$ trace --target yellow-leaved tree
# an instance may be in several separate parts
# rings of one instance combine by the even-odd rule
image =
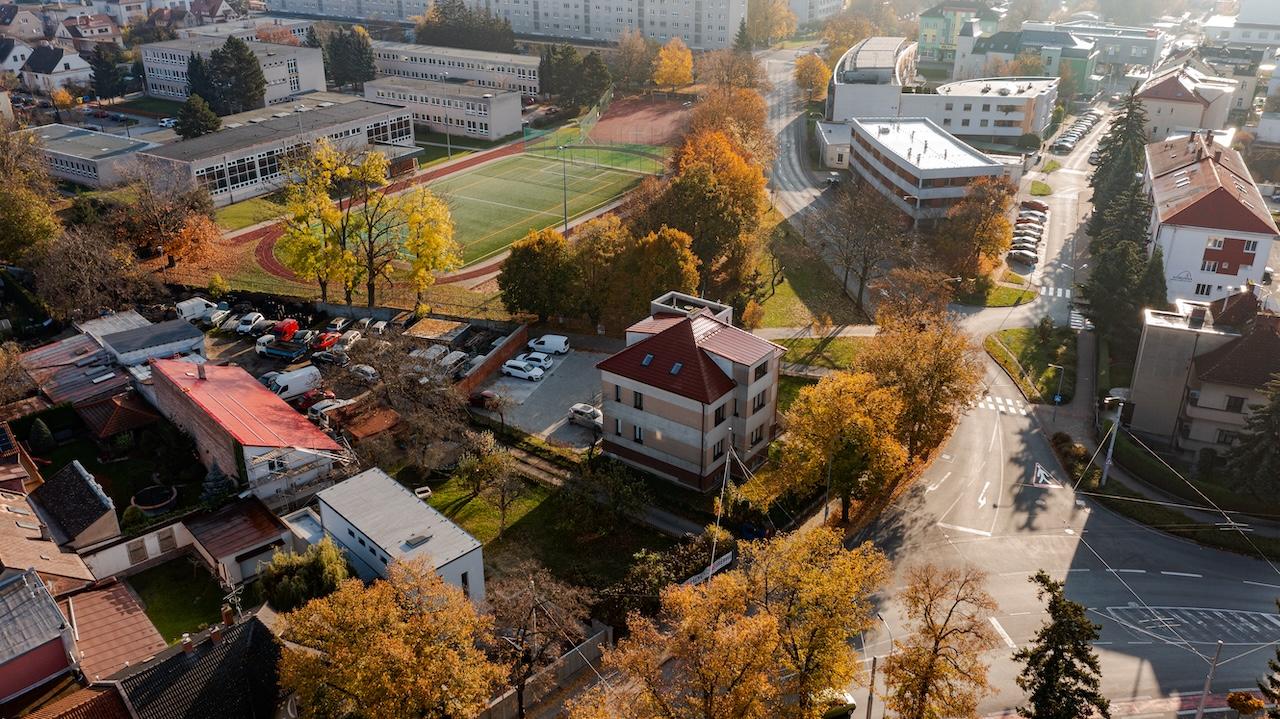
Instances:
[[[403,245],[409,264],[410,282],[417,294],[418,302],[422,302],[425,291],[434,284],[436,273],[453,269],[461,264],[460,249],[454,238],[455,227],[447,202],[423,187],[407,192],[399,198],[405,218]]]
[[[831,70],[824,61],[816,54],[806,54],[795,61],[793,77],[797,87],[805,91],[807,102],[824,97]]]
[[[679,37],[674,37],[659,50],[654,63],[653,81],[658,87],[667,86],[673,90],[677,87],[689,84],[693,78],[693,64],[691,51]]]
[[[417,561],[391,563],[388,578],[366,586],[358,579],[344,580],[333,593],[306,603],[284,617],[283,637],[286,641],[279,666],[279,681],[285,692],[294,692],[309,717],[359,716],[371,719],[398,719],[402,717],[461,717],[478,715],[500,683],[504,670],[489,660],[480,646],[492,633],[492,618],[480,613],[460,589],[444,583],[430,565]]]

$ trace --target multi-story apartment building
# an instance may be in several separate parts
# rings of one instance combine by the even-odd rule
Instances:
[[[844,7],[844,0],[790,0],[790,9],[794,13],[798,26],[804,26],[819,23],[842,11]]]
[[[1079,19],[1060,23],[1027,21],[1022,24],[1022,30],[1063,31],[1092,43],[1099,54],[1097,60],[1098,66],[1106,71],[1120,70],[1128,66],[1152,67],[1162,59],[1170,38],[1158,28],[1125,26],[1091,20]]]
[[[464,49],[374,40],[373,45],[376,68],[379,75],[425,80],[444,81],[449,80],[471,82],[481,87],[512,91],[533,95],[540,94],[539,69],[540,59],[536,56],[489,52]]]
[[[662,44],[677,36],[693,49],[717,49],[731,46],[740,23],[747,17],[747,0],[607,0],[603,3],[591,0],[564,0],[557,2],[536,3],[525,0],[465,0],[469,6],[486,9],[508,20],[517,34],[605,42],[616,41],[624,31],[635,30]],[[825,0],[814,0],[820,12],[829,3]]]
[[[1234,16],[1217,15],[1211,18],[1202,25],[1203,40],[1207,43],[1218,45],[1271,48],[1280,47],[1280,5],[1273,0],[1240,0],[1238,14]]]
[[[731,325],[732,308],[673,291],[653,301],[650,316],[627,329],[627,348],[598,363],[603,389],[604,452],[622,461],[697,490],[707,492],[719,486],[730,452],[749,467],[762,461],[775,434],[779,365],[784,348]]]
[[[1205,73],[1184,64],[1153,76],[1139,87],[1138,97],[1146,108],[1148,138],[1153,141],[1160,141],[1179,131],[1220,130],[1224,128],[1233,107],[1238,84],[1234,79]]]
[[[1061,88],[1059,92],[1089,92],[1095,89],[1095,76],[1099,53],[1094,43],[1065,30],[1024,29],[1017,31],[1000,31],[988,35],[982,34],[980,25],[971,20],[962,30],[958,38],[952,78],[957,79],[975,78],[994,74],[992,70],[997,64],[1008,62],[1025,53],[1029,53],[1039,57],[1044,68],[1044,73],[1062,78],[1065,86],[1070,79],[1070,86]]]
[[[404,106],[411,110],[415,122],[434,131],[493,141],[520,132],[522,127],[521,100],[519,93],[485,88],[472,85],[395,77],[383,77],[364,84],[365,97],[370,100]]]
[[[264,97],[265,106],[286,101],[300,93],[326,90],[322,49],[256,42],[250,46],[267,82]],[[141,51],[145,80],[145,91],[148,96],[171,100],[184,101],[191,91],[186,72],[190,58],[197,54],[207,58],[213,50],[222,46],[226,40],[212,37],[189,37],[143,45]]]
[[[844,123],[818,123],[819,142],[825,164],[830,167],[847,167],[863,182],[891,200],[913,222],[933,222],[945,216],[950,207],[967,194],[969,182],[979,177],[1004,177],[1015,180],[1019,168],[1006,166],[958,140],[928,118],[895,118],[855,118]]]
[[[1210,301],[1225,296],[1245,282],[1261,282],[1266,274],[1272,248],[1280,233],[1239,152],[1217,144],[1204,134],[1194,133],[1188,138],[1151,143],[1146,149],[1147,167],[1146,185],[1153,202],[1150,234],[1153,245],[1162,249],[1169,302],[1182,299]]]
[[[1231,111],[1251,111],[1254,98],[1258,91],[1262,64],[1268,53],[1265,49],[1230,46],[1214,46],[1204,45],[1173,53],[1153,71],[1152,76],[1161,76],[1183,67],[1192,69],[1207,77],[1227,78],[1236,82]]]
[[[1001,15],[982,0],[951,0],[934,6],[921,13],[919,20],[918,43],[918,55],[921,65],[928,68],[950,70],[955,59],[957,42],[961,29],[971,20],[976,21],[981,34],[988,34],[996,32]]]
[[[1145,310],[1142,334],[1134,369],[1131,396],[1133,407],[1131,430],[1175,449],[1191,452],[1208,448],[1220,452],[1228,450],[1239,436],[1253,406],[1264,404],[1263,387],[1280,369],[1280,317],[1264,308],[1256,287],[1246,286],[1212,302],[1177,300],[1174,311]]]
[[[266,0],[267,10],[272,13],[283,13],[338,20],[373,20],[393,23],[414,24],[418,18],[425,16],[432,6],[431,0]]]
[[[180,179],[188,179],[208,189],[215,205],[224,205],[269,193],[282,186],[281,156],[310,146],[323,136],[342,149],[371,149],[390,155],[394,168],[405,161],[410,162],[417,151],[414,141],[411,113],[407,108],[361,100],[342,103],[322,102],[303,111],[281,112],[269,118],[253,120],[193,139],[162,146],[138,154],[140,161],[156,163],[158,178],[168,178],[160,169],[167,168]]]

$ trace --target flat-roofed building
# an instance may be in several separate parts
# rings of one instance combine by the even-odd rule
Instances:
[[[200,37],[220,39],[224,40],[228,37],[236,37],[247,42],[255,41],[282,44],[300,43],[304,41],[313,22],[307,19],[278,17],[267,15],[227,22],[196,26],[178,30],[179,38]]]
[[[249,44],[266,80],[266,86],[263,101],[267,106],[286,101],[302,92],[326,90],[322,49],[271,43],[254,42]],[[215,37],[189,37],[143,45],[141,51],[145,79],[144,88],[148,96],[172,100],[183,101],[191,94],[187,71],[190,58],[197,54],[207,58],[212,51],[222,46],[226,39]]]
[[[385,41],[373,41],[373,48],[376,67],[378,75],[437,81],[458,80],[473,82],[478,86],[512,91],[533,95],[540,94],[539,71],[540,59],[536,56],[511,54]]]
[[[134,157],[135,153],[156,146],[151,142],[55,123],[23,131],[32,133],[40,142],[42,155],[51,174],[61,179],[93,188],[109,187],[123,181],[122,170]]]
[[[840,120],[858,116],[894,116],[898,114],[898,106],[903,87],[916,84],[916,58],[917,44],[904,37],[872,37],[860,41],[844,53],[835,64],[829,84],[826,111],[827,120]]]
[[[370,100],[404,106],[411,110],[415,122],[436,132],[447,133],[493,141],[521,131],[521,101],[519,93],[481,87],[474,85],[396,77],[383,77],[364,84],[365,97]]]
[[[1097,64],[1110,70],[1135,65],[1150,68],[1161,59],[1168,45],[1169,37],[1159,29],[1151,27],[1117,25],[1112,23],[1083,19],[1077,19],[1060,23],[1031,21],[1024,21],[1021,28],[1051,31],[1066,31],[1077,37],[1093,43],[1098,52]]]
[[[383,152],[391,157],[394,169],[399,162],[409,162],[418,151],[414,143],[412,114],[407,108],[357,99],[344,104],[310,107],[305,111],[280,111],[271,117],[184,141],[158,147],[138,155],[141,160],[168,167],[180,177],[187,178],[209,190],[215,205],[223,205],[268,193],[282,186],[281,156],[310,147],[319,138],[328,138],[336,147],[353,150],[366,149]]]
[[[1007,177],[1010,172],[1006,166],[958,140],[928,118],[868,118],[850,120],[849,166],[856,176],[888,198],[914,222],[930,222],[944,217],[951,206],[968,194],[968,184],[978,177]]]
[[[283,13],[335,20],[372,20],[409,25],[415,24],[417,19],[426,15],[432,6],[431,0],[266,0],[267,10],[272,13]]]

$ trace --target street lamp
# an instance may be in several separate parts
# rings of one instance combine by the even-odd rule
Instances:
[[[877,662],[877,658],[873,655],[873,659],[868,690],[867,706],[866,711],[866,719],[871,719]],[[889,635],[890,645],[888,656],[892,655],[894,648],[894,641],[892,632],[887,622],[878,611],[876,616],[885,628]]]
[[[558,145],[557,149],[560,153],[562,161],[562,185],[563,207],[563,220],[564,234],[567,235],[569,231],[568,222],[567,197],[567,158],[565,152],[567,148],[563,145]]]
[[[1054,407],[1052,415],[1052,422],[1056,423],[1056,415],[1061,399],[1061,392],[1063,379],[1065,371],[1063,366],[1051,363],[1047,366],[1058,369],[1058,381],[1054,399]]]
[[[1114,401],[1116,404],[1116,411],[1112,429],[1112,435],[1110,439],[1099,486],[1104,487],[1106,483],[1111,465],[1116,438],[1120,430],[1121,415],[1125,401],[1123,398],[1115,397],[1107,397],[1104,401],[1104,405],[1108,406]]]

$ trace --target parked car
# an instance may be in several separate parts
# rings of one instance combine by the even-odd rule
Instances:
[[[350,325],[351,321],[349,318],[343,317],[337,317],[332,319],[324,329],[325,332],[335,332],[340,333],[346,329]]]
[[[359,378],[367,382],[373,383],[378,381],[380,376],[377,370],[369,364],[357,364],[350,367],[350,371]]]
[[[543,377],[543,370],[527,363],[514,360],[508,360],[502,366],[501,371],[503,375],[533,381],[540,381]]]
[[[317,388],[309,390],[293,400],[292,403],[297,410],[304,412],[311,407],[320,402],[329,399],[334,399],[335,395],[332,391],[325,390]]]
[[[1007,255],[1010,260],[1030,265],[1036,263],[1038,259],[1038,255],[1036,253],[1024,250],[1011,250]]]
[[[208,326],[212,328],[216,328],[220,326],[231,317],[232,313],[226,302],[220,302],[214,309],[210,311],[206,319]]]
[[[350,361],[348,356],[345,352],[337,351],[326,350],[313,353],[311,358],[313,362],[331,364],[340,367],[346,366]]]
[[[1010,250],[1017,251],[1024,251],[1036,253],[1038,257],[1039,245],[1033,242],[1021,242],[1015,241],[1011,246]]]
[[[299,330],[299,324],[297,320],[292,318],[286,318],[276,323],[270,332],[278,339],[284,341],[292,341]]]
[[[258,382],[264,386],[269,386],[273,379],[281,374],[279,371],[269,371],[258,377]]]
[[[341,337],[340,333],[331,331],[327,331],[320,334],[311,342],[311,350],[327,350],[331,348],[338,342]]]
[[[162,128],[170,129],[175,128],[178,122],[176,118],[168,117],[161,119],[157,124]]]
[[[1037,200],[1022,200],[1019,207],[1034,209],[1039,211],[1046,212],[1049,210],[1049,206],[1045,203]]]
[[[293,336],[292,341],[309,346],[320,334],[316,330],[304,329],[306,330],[298,330]]]
[[[321,401],[315,404],[306,412],[309,419],[322,425],[327,425],[327,415],[334,410],[344,407],[353,403],[354,399],[333,399]]]
[[[313,366],[308,366],[288,372],[283,372],[274,377],[266,387],[282,399],[287,400],[300,396],[306,392],[317,388],[321,385],[322,379],[319,369]]]
[[[603,431],[603,415],[600,409],[586,403],[576,403],[569,408],[568,415],[568,422],[601,432]]]
[[[237,325],[235,330],[237,334],[247,334],[251,332],[258,323],[264,321],[264,316],[259,312],[249,312],[241,317]]]
[[[373,321],[371,317],[364,317],[355,322],[354,328],[361,331],[366,331],[372,322]]]
[[[388,326],[388,322],[384,320],[380,320],[373,323],[370,330],[373,334],[380,335],[385,334]]]
[[[530,352],[518,355],[514,359],[519,362],[525,362],[545,370],[553,367],[553,361],[550,356],[542,352]]]
[[[1019,211],[1019,217],[1026,217],[1037,218],[1042,221],[1048,218],[1048,213],[1028,208],[1024,208]]]
[[[1088,162],[1092,165],[1099,165],[1101,161],[1101,156],[1099,152],[1095,151],[1089,155]]]
[[[341,351],[348,351],[361,339],[362,335],[360,331],[356,330],[348,330],[341,335],[334,348]]]
[[[527,344],[528,349],[540,352],[558,354],[564,354],[569,353],[570,347],[568,338],[562,335],[543,335],[543,336],[530,340]]]

